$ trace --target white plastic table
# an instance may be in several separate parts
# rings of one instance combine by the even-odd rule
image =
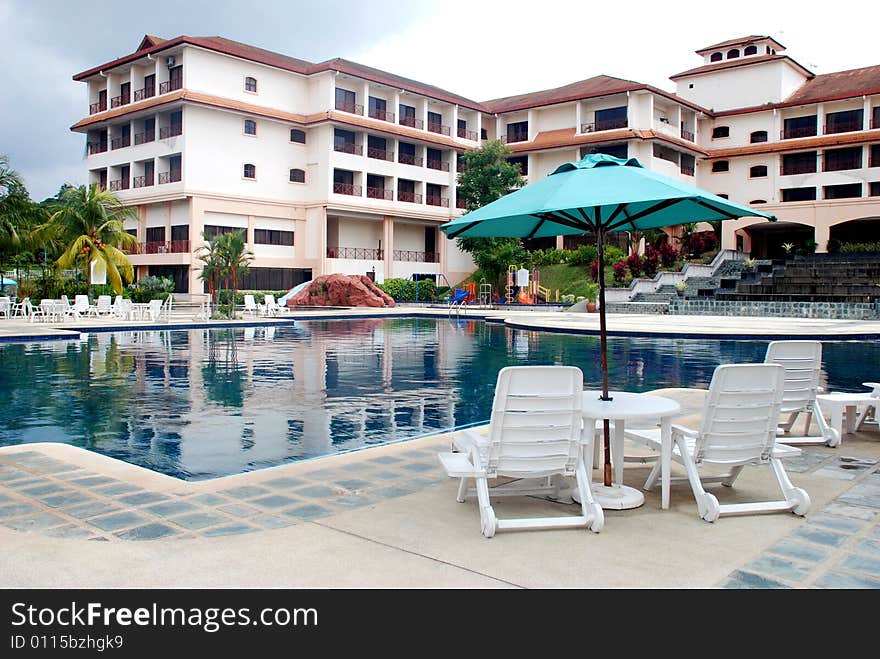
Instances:
[[[880,396],[877,392],[880,388],[880,384],[873,382],[863,382],[865,386],[873,387],[874,391],[861,393],[835,392],[824,394],[818,394],[816,398],[823,411],[827,411],[831,415],[830,426],[837,430],[842,441],[845,427],[846,433],[854,433],[857,415],[867,407],[880,406]]]
[[[614,391],[609,392],[610,401],[601,400],[601,391],[585,390],[583,394],[583,415],[584,423],[582,433],[595,433],[596,421],[607,419],[614,423],[611,439],[611,451],[613,474],[611,486],[593,485],[593,490],[597,501],[606,509],[627,509],[641,506],[644,502],[644,495],[637,489],[622,485],[624,454],[625,422],[640,420],[659,420],[661,428],[662,446],[661,454],[662,508],[668,508],[670,474],[672,453],[671,420],[681,409],[679,403],[671,399],[656,395]],[[585,463],[591,466],[593,457],[584,455]]]

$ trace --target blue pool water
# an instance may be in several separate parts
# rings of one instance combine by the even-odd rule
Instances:
[[[420,435],[488,419],[497,373],[506,365],[569,364],[583,369],[586,388],[600,387],[599,344],[597,337],[522,331],[480,321],[408,318],[297,322],[295,326],[175,331],[143,331],[89,334],[80,341],[0,345],[0,445],[45,441],[69,443],[187,480],[207,479]],[[762,361],[768,341],[609,338],[610,387],[638,392],[665,387],[707,387],[717,364]],[[829,389],[859,391],[864,380],[876,379],[880,348],[876,341],[824,342],[824,384]]]

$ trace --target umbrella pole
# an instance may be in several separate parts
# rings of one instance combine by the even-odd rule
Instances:
[[[602,391],[601,400],[606,401],[610,400],[608,384],[607,340],[606,333],[605,298],[604,265],[604,230],[600,223],[596,230],[597,238],[598,260],[599,304],[600,336],[601,368],[602,372]],[[604,462],[603,481],[605,486],[612,486],[612,470],[610,450],[610,423],[608,419],[603,419]]]

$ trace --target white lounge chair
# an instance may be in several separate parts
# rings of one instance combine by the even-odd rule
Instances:
[[[132,303],[130,299],[126,299],[121,295],[117,295],[114,300],[111,311],[111,317],[127,320],[130,319],[132,308]]]
[[[89,308],[89,315],[97,317],[109,316],[112,310],[112,299],[110,295],[99,295],[95,306]]]
[[[717,367],[711,381],[704,408],[700,430],[696,431],[677,425],[672,426],[673,460],[686,467],[687,478],[672,478],[671,482],[690,482],[701,518],[712,523],[721,515],[790,511],[798,515],[805,515],[812,504],[806,490],[792,486],[780,458],[800,455],[800,449],[776,443],[776,431],[784,390],[785,368],[776,364],[730,364]],[[716,482],[731,487],[743,468],[749,465],[770,466],[783,493],[784,500],[721,505],[715,496],[705,491],[703,483]],[[645,444],[659,451],[661,444],[660,429],[627,429],[625,437]],[[725,475],[701,478],[697,469],[705,465],[730,469]],[[651,490],[655,485],[662,466],[657,462],[643,487]]]
[[[81,316],[88,315],[90,308],[90,304],[88,295],[80,294],[75,295],[74,304],[66,309],[66,315],[79,319]]]
[[[0,315],[4,316],[5,318],[9,318],[10,316],[12,304],[10,296],[0,296]]]
[[[769,343],[764,362],[781,364],[785,369],[785,389],[780,413],[789,415],[787,421],[779,424],[778,431],[786,444],[808,444],[823,443],[831,447],[839,446],[841,439],[839,432],[827,424],[815,395],[819,392],[819,381],[822,363],[822,345],[820,341],[802,340],[782,340]],[[797,418],[802,413],[806,414],[804,436],[790,436],[789,434]],[[821,435],[809,436],[810,421],[814,415]]]
[[[856,430],[860,429],[866,421],[877,425],[880,430],[880,425],[878,417],[878,407],[880,407],[880,383],[876,382],[863,382],[862,385],[873,388],[870,395],[871,402],[866,402],[862,411],[855,425]]]
[[[244,294],[244,300],[243,315],[251,314],[252,317],[256,317],[259,313],[259,309],[255,301],[255,298],[253,294]]]
[[[266,294],[264,298],[264,312],[266,316],[276,316],[282,313],[288,313],[289,309],[285,305],[281,305],[276,302],[274,294]]]
[[[160,299],[153,299],[148,303],[148,307],[143,310],[143,320],[150,320],[155,322],[159,320],[164,303],[164,301]]]
[[[582,459],[581,442],[583,374],[579,368],[564,366],[520,366],[504,368],[499,372],[487,437],[472,429],[464,431],[457,436],[455,445],[461,451],[440,453],[439,458],[448,476],[460,479],[457,501],[465,502],[470,478],[475,481],[483,536],[490,538],[499,530],[572,527],[588,527],[596,533],[604,526],[604,513],[593,497],[588,471]],[[490,501],[489,479],[508,477],[516,479],[541,479],[542,483],[532,486],[525,480],[494,488],[491,496],[547,494],[558,498],[562,477],[574,476],[580,498],[581,514],[561,517],[498,519]],[[592,443],[592,432],[586,435]]]

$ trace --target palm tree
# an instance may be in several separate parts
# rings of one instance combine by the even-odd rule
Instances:
[[[229,315],[232,319],[235,314],[235,304],[238,288],[238,277],[247,273],[254,256],[247,248],[244,235],[244,230],[238,230],[221,235],[215,240],[219,258],[222,276],[231,279],[233,292],[231,298]]]
[[[14,255],[29,247],[28,240],[31,227],[45,220],[45,213],[38,204],[32,202],[20,175],[12,169],[6,156],[0,156],[0,284],[2,284],[2,270],[7,255]]]
[[[79,260],[85,280],[91,284],[91,268],[93,262],[102,262],[105,267],[109,283],[117,294],[122,294],[123,281],[130,283],[134,278],[133,266],[122,249],[137,247],[137,238],[124,230],[125,219],[136,219],[136,210],[123,204],[110,192],[99,188],[96,182],[88,186],[71,187],[62,191],[59,197],[58,208],[50,217],[48,223],[42,227],[40,233],[44,238],[59,241],[63,252],[56,262],[60,268],[74,268]]]
[[[222,276],[222,267],[220,261],[220,255],[217,247],[219,243],[215,240],[208,240],[203,231],[202,236],[206,243],[196,250],[196,255],[203,263],[202,271],[198,277],[208,284],[208,290],[211,302],[216,305],[217,299],[217,287]]]

